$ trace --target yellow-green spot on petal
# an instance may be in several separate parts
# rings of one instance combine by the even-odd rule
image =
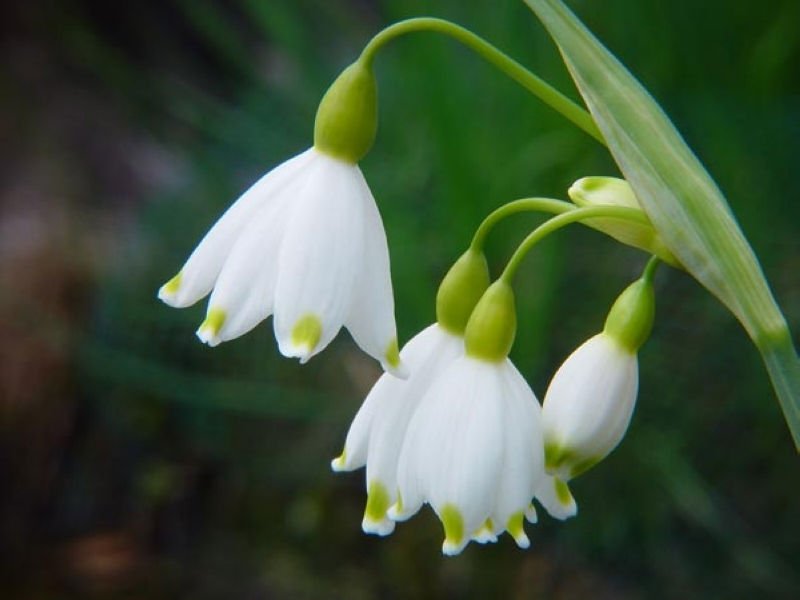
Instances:
[[[322,331],[322,325],[320,319],[315,315],[309,313],[300,318],[293,327],[291,334],[291,340],[293,345],[299,347],[304,347],[309,351],[313,350],[317,345],[321,337]]]
[[[566,505],[570,504],[573,500],[572,495],[567,484],[560,479],[556,478],[554,481],[555,492],[558,500],[562,505]]]
[[[446,504],[442,509],[440,517],[445,531],[445,543],[449,543],[455,546],[460,546],[464,537],[464,526],[463,519],[458,509],[452,504]]]
[[[210,308],[205,319],[199,329],[202,331],[206,331],[212,336],[218,335],[226,319],[226,314],[224,310],[219,308]]]
[[[390,498],[386,487],[378,481],[374,481],[369,484],[368,493],[368,497],[365,512],[365,517],[369,520],[375,522],[380,522],[386,517],[386,513],[390,505]]]
[[[177,274],[162,286],[162,292],[167,295],[172,295],[178,292],[181,283],[182,277],[182,272],[180,272]]]
[[[386,361],[390,366],[394,368],[398,368],[400,364],[400,357],[398,343],[396,338],[393,338],[387,347],[385,353],[385,357]]]
[[[397,498],[394,509],[398,515],[403,513],[403,503],[402,498],[400,493],[398,491],[397,496]]]
[[[587,471],[599,462],[603,457],[589,457],[576,463],[571,467],[570,474],[570,478],[573,478]]]
[[[573,478],[585,472],[602,460],[603,456],[583,456],[574,450],[560,445],[556,443],[545,442],[545,467],[547,472],[552,475],[568,475],[568,478]]]
[[[494,526],[492,520],[489,518],[487,518],[481,527],[475,532],[474,537],[493,537],[494,533],[493,534]]]
[[[344,449],[338,457],[333,460],[333,466],[336,468],[344,468],[346,461],[346,449]]]
[[[550,442],[545,442],[545,466],[548,473],[553,474],[566,462],[570,460],[571,452],[560,445],[561,444]]]
[[[524,511],[519,511],[519,512],[512,514],[507,523],[506,528],[510,535],[516,539],[518,539],[525,536],[523,525]]]

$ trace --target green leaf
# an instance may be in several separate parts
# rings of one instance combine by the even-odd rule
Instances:
[[[796,446],[800,451],[800,363],[786,322],[772,295],[756,256],[745,238],[718,187],[660,107],[645,89],[560,0],[525,0],[543,23],[559,47],[566,64],[620,169],[633,188],[642,206],[667,246],[690,273],[737,317],[759,349],[766,364]]]

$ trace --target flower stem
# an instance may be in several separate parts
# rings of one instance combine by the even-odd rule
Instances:
[[[592,218],[600,217],[617,219],[646,224],[649,222],[646,216],[640,209],[616,206],[592,206],[590,207],[577,208],[556,216],[550,219],[538,227],[526,237],[518,247],[508,262],[500,278],[506,282],[511,284],[518,268],[528,251],[543,238],[569,224]]]
[[[642,279],[651,284],[652,284],[654,278],[655,272],[660,263],[660,259],[653,254],[646,265],[641,277]]]
[[[536,197],[520,199],[508,203],[498,208],[488,215],[478,227],[473,237],[470,248],[476,251],[482,251],[486,238],[491,230],[498,222],[511,215],[521,212],[533,211],[560,214],[575,210],[576,206],[572,203],[553,199]]]
[[[600,143],[606,145],[603,137],[589,113],[546,82],[494,46],[470,31],[462,27],[445,20],[427,17],[422,17],[401,21],[382,30],[369,41],[363,50],[360,59],[367,67],[371,67],[375,55],[380,48],[393,39],[407,33],[419,31],[431,31],[447,35],[468,47],[581,129]]]

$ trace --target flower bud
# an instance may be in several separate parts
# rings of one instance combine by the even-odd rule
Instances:
[[[566,481],[586,471],[608,455],[620,442],[626,431],[634,409],[638,388],[638,369],[637,350],[646,340],[651,330],[654,313],[654,297],[651,276],[646,275],[627,288],[619,297],[611,309],[603,332],[592,337],[572,353],[556,372],[548,388],[543,404],[543,424],[546,469],[549,474]]]
[[[314,133],[314,145],[319,151],[352,164],[356,163],[366,154],[373,144],[377,128],[377,88],[375,78],[370,68],[360,61],[356,61],[345,69],[328,89],[321,101],[317,112]]]
[[[626,180],[612,177],[593,176],[579,179],[569,188],[568,193],[571,200],[580,207],[599,206],[616,206],[643,210],[634,194],[633,190]],[[656,255],[665,262],[681,269],[680,262],[665,245],[653,225],[611,218],[592,218],[585,221],[586,225],[604,233],[625,244],[636,247]]]
[[[438,290],[436,300],[436,311],[438,323],[451,333],[459,335],[463,334],[470,316],[481,297],[489,286],[489,274],[487,262],[483,253],[470,248],[456,261],[445,276]]]

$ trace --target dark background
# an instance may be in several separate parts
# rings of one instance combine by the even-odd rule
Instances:
[[[506,536],[494,547],[469,547],[458,559],[440,556],[441,527],[428,509],[384,540],[360,533],[364,474],[333,475],[327,464],[339,451],[350,420],[380,371],[344,334],[305,367],[279,357],[269,323],[240,339],[210,350],[193,337],[205,306],[176,311],[154,298],[224,207],[263,172],[309,145],[316,105],[327,86],[376,31],[398,19],[426,14],[446,17],[475,30],[575,98],[557,51],[521,1],[393,0],[175,0],[126,3],[66,0],[1,4],[0,19],[0,593],[3,598],[791,598],[800,591],[800,465],[758,354],[732,316],[688,276],[666,268],[658,276],[658,317],[652,339],[642,351],[640,401],[627,437],[609,459],[573,483],[580,516],[563,524],[544,517],[529,533],[534,547],[520,552]],[[385,220],[391,253],[401,343],[433,320],[435,287],[485,213],[505,201],[532,194],[564,198],[567,186],[580,175],[617,173],[601,147],[457,44],[428,33],[397,40],[379,56],[380,129],[376,145],[362,165]],[[800,329],[800,71],[799,1],[573,0],[570,4],[658,98],[725,191],[796,334]],[[519,331],[512,357],[541,398],[554,369],[577,344],[598,331],[611,300],[637,273],[646,257],[588,230],[573,229],[543,243],[527,260],[518,290]],[[494,274],[537,218],[525,215],[501,226],[488,247]]]

